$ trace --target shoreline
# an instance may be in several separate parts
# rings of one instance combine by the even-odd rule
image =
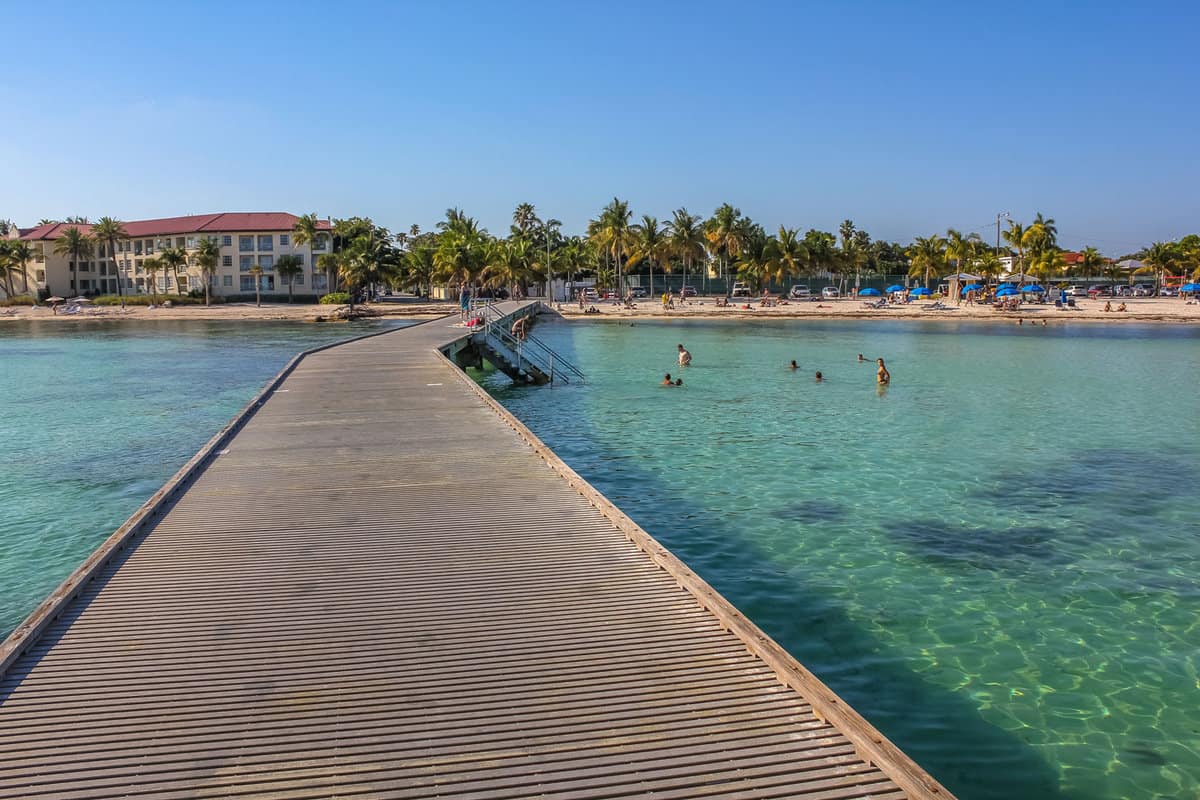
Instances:
[[[751,302],[749,310],[737,306],[717,307],[714,298],[699,298],[675,309],[663,310],[659,302],[639,302],[633,310],[609,303],[592,303],[598,313],[585,313],[574,303],[548,304],[555,312],[570,320],[766,319],[861,320],[896,319],[930,321],[964,320],[1014,324],[1055,325],[1068,322],[1111,323],[1200,324],[1200,304],[1188,302],[1182,298],[1122,298],[1129,309],[1125,312],[1103,312],[1104,301],[1079,299],[1074,310],[1058,310],[1051,304],[1032,304],[1011,312],[997,312],[990,306],[951,306],[946,310],[925,310],[920,303],[868,310],[859,299],[826,300],[819,302],[798,301],[766,309]],[[325,323],[346,322],[337,315],[346,307],[314,304],[238,304],[190,305],[151,309],[144,306],[111,306],[87,307],[77,315],[54,314],[48,306],[24,306],[0,307],[0,321],[48,321],[69,324],[91,321],[121,321],[130,320],[279,321]],[[458,304],[450,302],[398,304],[384,303],[365,304],[368,314],[360,319],[427,319],[457,313]]]

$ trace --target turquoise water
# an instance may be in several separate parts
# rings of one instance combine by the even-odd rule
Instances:
[[[483,382],[570,464],[722,592],[961,798],[1183,798],[1200,792],[1199,630],[1200,592],[1200,427],[1196,394],[1200,357],[1200,328],[1107,326],[1023,327],[965,323],[795,322],[730,324],[682,321],[662,324],[564,323],[540,325],[535,332],[587,371],[588,386],[518,389],[497,375]],[[664,372],[676,373],[674,348],[682,341],[696,357],[679,390],[657,386]],[[886,356],[894,383],[878,391],[872,363],[856,363],[858,353]]]
[[[0,489],[3,523],[0,538],[0,640],[237,412],[300,350],[375,330],[380,323],[328,325],[296,323],[132,322],[62,325],[5,323],[0,328]]]

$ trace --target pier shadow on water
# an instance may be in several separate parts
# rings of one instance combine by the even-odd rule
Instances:
[[[968,697],[929,682],[904,665],[904,660],[854,620],[841,603],[775,562],[774,557],[737,530],[735,518],[701,509],[672,491],[661,476],[640,467],[606,445],[583,406],[586,389],[559,395],[551,424],[525,418],[537,434],[587,480],[684,561],[916,761],[963,800],[1082,800],[1062,790],[1059,774],[1029,742],[986,721]],[[835,501],[811,500],[764,513],[810,526],[845,519],[849,512]],[[540,389],[509,388],[503,381],[483,379],[487,388],[520,417],[522,397]],[[944,532],[923,532],[923,522],[904,523],[898,534],[918,538],[928,552]],[[1049,535],[1034,526],[1015,535],[1034,549],[1043,548]],[[987,553],[946,553],[943,559],[973,565],[988,557]],[[586,450],[576,445],[580,439],[590,442]],[[619,477],[611,468],[618,464]]]

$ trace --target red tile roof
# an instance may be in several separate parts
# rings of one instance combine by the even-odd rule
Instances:
[[[1083,259],[1082,253],[1069,251],[1064,251],[1062,254],[1064,262],[1068,265],[1075,265],[1081,262]]]
[[[125,222],[124,227],[131,238],[210,232],[216,233],[274,231],[291,231],[299,219],[296,215],[284,212],[250,212],[246,213],[225,213],[187,216]],[[39,226],[31,230],[23,231],[20,238],[26,240],[50,240],[60,238],[68,227],[77,227],[86,234],[90,231],[91,225],[54,222]],[[329,220],[318,220],[318,228],[326,230],[332,229]]]

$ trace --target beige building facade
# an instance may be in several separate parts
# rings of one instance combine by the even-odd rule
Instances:
[[[21,233],[20,238],[29,244],[34,256],[26,267],[30,289],[61,296],[117,294],[119,281],[124,294],[182,294],[203,289],[203,276],[195,260],[195,250],[203,239],[212,239],[219,247],[218,265],[210,280],[210,294],[220,297],[255,293],[255,276],[249,271],[256,264],[262,268],[258,286],[263,295],[286,296],[290,287],[274,270],[277,259],[287,254],[301,259],[302,273],[293,280],[292,290],[295,295],[318,295],[327,292],[327,275],[318,265],[319,256],[332,252],[332,234],[329,220],[319,221],[317,240],[300,245],[295,242],[294,227],[299,218],[289,213],[257,212],[213,214],[124,222],[129,237],[115,242],[115,252],[110,252],[109,243],[96,241],[92,255],[77,260],[55,250],[68,228],[75,227],[90,235],[90,224],[49,223]],[[188,254],[187,265],[177,271],[160,269],[153,275],[145,265],[168,248],[182,248]]]

